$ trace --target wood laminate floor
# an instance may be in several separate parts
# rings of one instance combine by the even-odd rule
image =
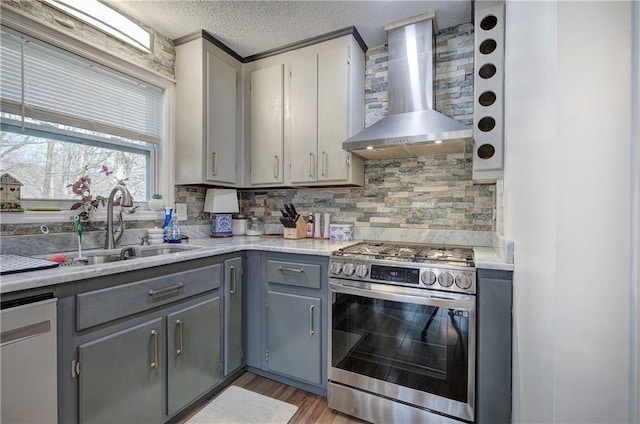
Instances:
[[[249,372],[245,372],[231,384],[298,406],[298,410],[288,423],[291,424],[311,424],[315,423],[324,424],[361,424],[366,422],[335,411],[328,408],[326,398],[259,376]],[[207,404],[205,402],[201,407],[196,409],[189,415],[180,420],[179,423],[184,423],[192,416]]]

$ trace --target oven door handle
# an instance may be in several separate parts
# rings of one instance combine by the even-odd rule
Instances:
[[[403,292],[395,286],[376,285],[375,288],[368,288],[350,285],[346,283],[331,281],[330,279],[329,284],[329,289],[334,292],[348,294],[365,297],[400,302],[413,303],[450,308],[462,308],[470,310],[475,310],[475,296],[453,293],[442,293],[432,294],[427,290],[415,289],[420,290],[419,294],[406,291]]]

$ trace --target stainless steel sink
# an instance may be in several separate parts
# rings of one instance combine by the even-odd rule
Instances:
[[[135,246],[125,247],[117,251],[111,250],[107,252],[103,253],[99,251],[89,252],[82,260],[72,263],[78,265],[93,265],[102,264],[126,260],[133,260],[141,258],[158,256],[182,252],[199,249],[199,246],[185,246],[187,245],[175,246],[160,245],[156,246]]]
[[[140,253],[140,257],[146,257],[162,255],[174,253],[185,252],[183,251],[195,250],[191,247],[188,248],[184,247],[173,247],[161,246],[155,247],[155,245],[152,249],[147,247],[141,248]]]
[[[119,255],[108,254],[104,255],[87,256],[80,262],[87,265],[92,265],[108,263],[123,260]]]

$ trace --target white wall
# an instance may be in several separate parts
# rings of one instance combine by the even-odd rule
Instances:
[[[514,423],[626,423],[635,421],[634,370],[636,336],[631,321],[637,305],[629,299],[637,280],[631,269],[638,259],[632,255],[632,243],[639,235],[632,235],[632,190],[637,189],[637,182],[632,182],[632,172],[638,165],[632,154],[639,141],[632,137],[631,2],[507,2],[505,88],[506,129],[504,193],[505,235],[515,241],[514,306]]]

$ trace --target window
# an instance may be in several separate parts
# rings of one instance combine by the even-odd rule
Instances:
[[[163,90],[130,78],[23,36],[2,32],[0,51],[1,142],[0,147],[0,167],[23,183],[22,194],[23,199],[78,199],[66,186],[81,176],[86,165],[92,180],[92,192],[106,196],[116,181],[112,177],[128,178],[127,185],[136,201],[146,201],[155,190],[156,154],[157,146],[161,139]],[[100,171],[103,164],[115,173],[108,177]]]

